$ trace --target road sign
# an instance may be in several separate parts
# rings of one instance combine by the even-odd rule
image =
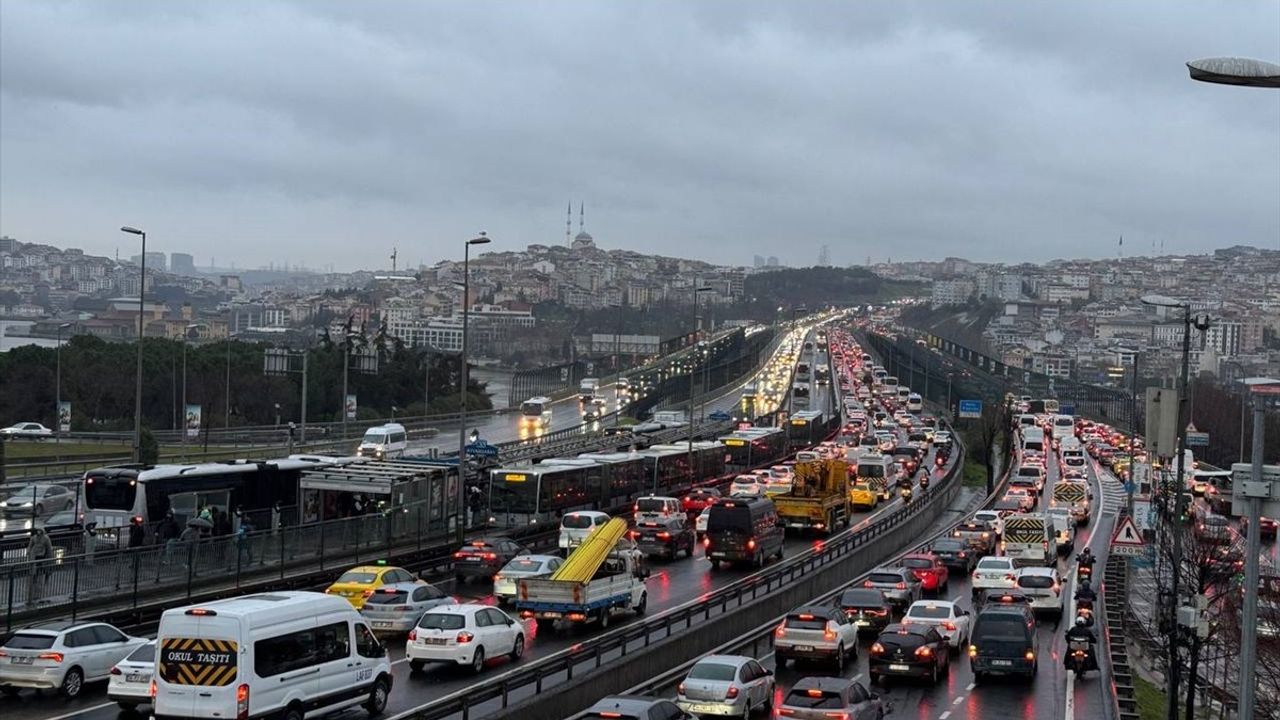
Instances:
[[[1209,446],[1209,432],[1189,431],[1186,434],[1186,446],[1191,447],[1205,447]]]
[[[969,400],[961,399],[959,402],[959,418],[980,418],[982,414],[982,400]]]
[[[1253,394],[1274,395],[1280,395],[1280,384],[1261,384],[1250,386],[1250,390]]]
[[[476,441],[465,446],[467,454],[473,456],[490,458],[498,456],[499,452],[498,448],[483,440]]]
[[[1060,403],[1060,414],[1067,415],[1075,415],[1075,405],[1072,403]]]
[[[1110,547],[1110,554],[1118,556],[1135,557],[1141,557],[1145,552],[1145,543],[1132,517],[1124,516],[1120,520],[1112,537]]]

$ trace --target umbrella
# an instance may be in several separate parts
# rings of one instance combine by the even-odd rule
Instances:
[[[200,517],[193,517],[186,522],[189,527],[194,527],[202,529],[213,529],[213,524],[210,520]]]

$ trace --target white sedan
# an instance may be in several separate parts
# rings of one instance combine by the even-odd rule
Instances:
[[[765,486],[759,476],[751,474],[744,474],[735,477],[729,488],[729,496],[745,497],[759,497],[765,493]]]
[[[116,702],[124,711],[133,711],[140,705],[150,705],[152,701],[150,694],[150,686],[155,669],[156,649],[155,642],[151,641],[139,647],[112,667],[107,689],[108,700]]]
[[[525,646],[524,626],[499,609],[484,605],[462,604],[437,607],[423,615],[408,636],[405,653],[412,671],[419,672],[427,662],[445,662],[469,667],[475,673],[481,672],[487,659],[506,654],[514,663],[522,657]]]
[[[921,600],[911,604],[901,621],[908,624],[928,625],[934,627],[937,632],[946,638],[950,647],[955,650],[967,645],[971,634],[972,617],[968,611],[960,608],[954,602],[941,600]]]
[[[1016,569],[1012,559],[1004,556],[989,556],[981,559],[972,574],[971,579],[972,592],[974,597],[978,596],[982,590],[991,589],[1009,589],[1017,586],[1016,579]]]
[[[499,603],[511,601],[516,597],[519,579],[548,576],[556,571],[565,559],[552,555],[527,555],[514,558],[509,562],[493,577],[493,592]]]
[[[23,422],[1,429],[0,430],[0,437],[11,439],[21,438],[34,439],[49,438],[53,436],[53,431],[39,423],[29,422]]]

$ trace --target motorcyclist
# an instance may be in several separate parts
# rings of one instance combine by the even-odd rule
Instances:
[[[1074,597],[1078,604],[1082,601],[1089,603],[1090,607],[1096,600],[1096,593],[1093,589],[1088,581],[1083,581],[1077,589]]]
[[[1096,559],[1089,547],[1085,547],[1082,552],[1077,555],[1077,563],[1082,568],[1087,568],[1088,572],[1092,572]]]
[[[1084,617],[1077,617],[1074,624],[1066,633],[1066,640],[1069,647],[1072,642],[1085,642],[1088,646],[1085,669],[1097,669],[1095,648],[1097,640],[1095,634],[1090,630]],[[1071,652],[1066,652],[1064,656],[1064,663],[1070,664],[1072,656]]]

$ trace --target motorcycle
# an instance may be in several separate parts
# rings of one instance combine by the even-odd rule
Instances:
[[[1086,627],[1092,627],[1094,624],[1094,605],[1093,600],[1086,598],[1076,598],[1076,611],[1077,617],[1084,618]]]
[[[908,487],[901,487],[900,492],[901,496],[904,502],[908,502],[912,499],[913,493],[912,488]]]
[[[919,484],[922,490],[929,488],[930,479],[927,473],[920,479]]]
[[[1066,657],[1066,667],[1078,677],[1082,677],[1086,671],[1098,669],[1092,643],[1082,639],[1073,639],[1068,641],[1068,651]]]

